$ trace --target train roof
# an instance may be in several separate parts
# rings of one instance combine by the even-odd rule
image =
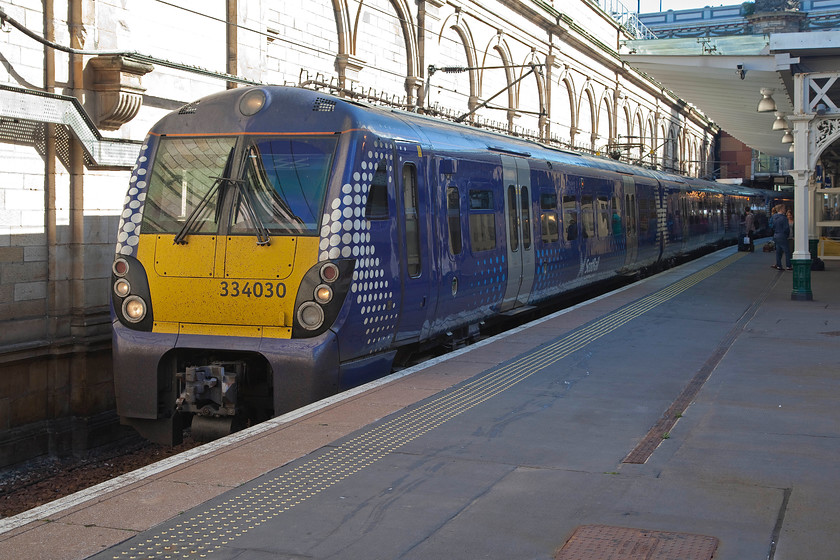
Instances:
[[[609,158],[594,156],[552,146],[534,140],[524,139],[416,113],[339,97],[316,90],[286,86],[254,86],[218,92],[190,103],[164,117],[151,129],[151,133],[160,135],[291,132],[331,134],[356,130],[368,130],[373,133],[413,142],[452,154],[489,151],[515,156],[534,158],[572,166],[585,167],[671,183],[683,184],[690,188],[745,195],[767,194],[762,190],[687,177],[623,163]],[[242,114],[238,108],[244,97],[256,89],[265,93],[265,101],[258,118]]]

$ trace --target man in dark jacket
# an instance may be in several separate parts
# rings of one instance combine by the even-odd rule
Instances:
[[[786,270],[792,270],[791,263],[791,254],[788,242],[788,238],[790,233],[790,229],[787,217],[785,213],[786,209],[784,205],[779,205],[774,208],[775,213],[771,217],[770,224],[774,232],[773,239],[776,251],[776,264],[772,267],[778,270],[785,270],[782,267],[782,255],[785,255]]]

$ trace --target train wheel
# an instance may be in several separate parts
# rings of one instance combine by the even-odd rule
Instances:
[[[223,418],[195,415],[192,420],[191,429],[192,436],[195,441],[208,442],[223,437],[232,433],[233,417],[221,417]]]

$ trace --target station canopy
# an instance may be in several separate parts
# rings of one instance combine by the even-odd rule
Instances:
[[[791,157],[790,145],[780,142],[785,130],[772,130],[777,115],[773,112],[757,112],[762,89],[771,89],[777,112],[790,116],[794,109],[793,73],[837,71],[840,52],[840,31],[813,32],[734,36],[639,40],[628,41],[622,51],[622,59],[631,66],[646,74],[704,113],[728,133],[750,147],[772,156]]]

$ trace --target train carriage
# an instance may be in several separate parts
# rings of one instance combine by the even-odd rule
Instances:
[[[284,87],[253,87],[227,91],[196,101],[165,117],[150,132],[133,171],[119,231],[112,277],[114,371],[118,412],[122,420],[151,440],[174,444],[188,424],[197,438],[210,439],[388,373],[398,352],[451,338],[474,336],[480,323],[501,314],[514,314],[569,291],[622,274],[630,274],[706,246],[734,242],[738,232],[732,218],[765,199],[765,193],[668,175],[399,111],[369,106],[310,90]]]

